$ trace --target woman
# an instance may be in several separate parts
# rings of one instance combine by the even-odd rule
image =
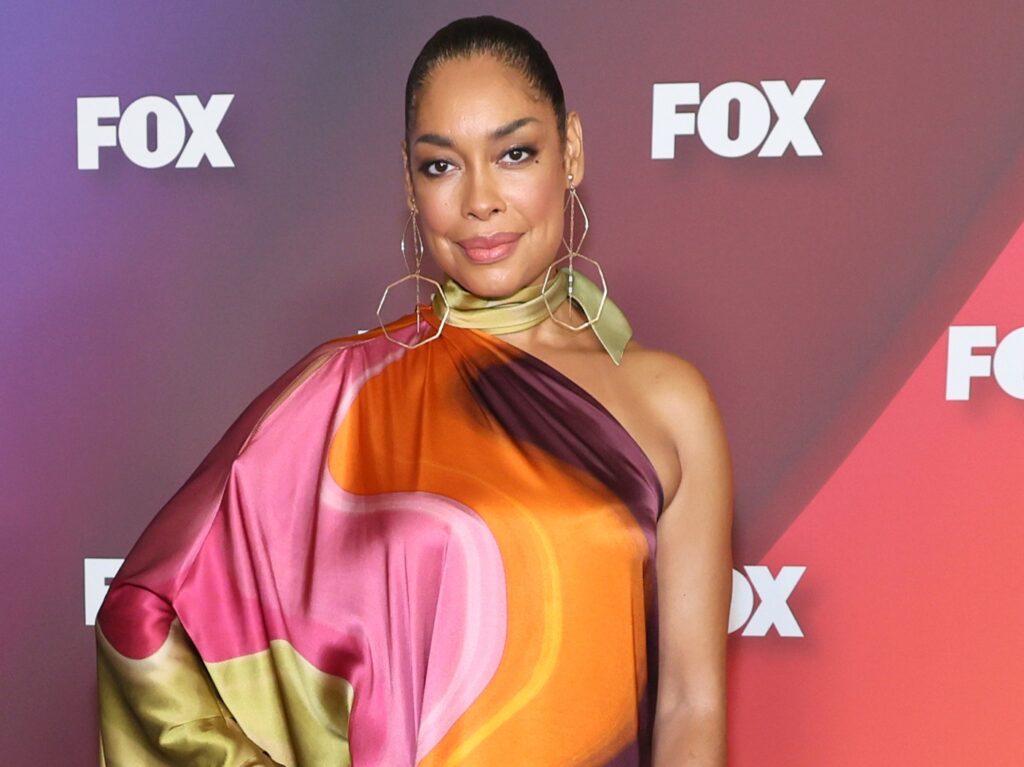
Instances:
[[[620,310],[579,271],[584,217],[576,191],[585,172],[580,116],[566,111],[557,75],[542,47],[523,29],[492,17],[457,20],[431,38],[412,67],[406,90],[405,180],[411,214],[409,232],[417,285],[423,242],[448,277],[427,305],[373,333],[331,341],[310,352],[251,404],[145,532],[112,585],[98,619],[102,743],[107,765],[313,765],[723,765],[725,761],[725,638],[730,585],[731,478],[723,429],[707,384],[692,364],[637,345]],[[570,205],[569,255],[560,259],[566,194]]]

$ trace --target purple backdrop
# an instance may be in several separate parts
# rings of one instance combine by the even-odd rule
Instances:
[[[1024,56],[1019,41],[1024,5],[990,0],[971,9],[922,2],[651,4],[528,2],[507,9],[481,2],[280,5],[267,2],[157,5],[120,2],[9,7],[0,33],[0,62],[4,75],[2,254],[0,359],[2,363],[5,616],[3,753],[16,764],[95,763],[93,634],[83,623],[82,558],[120,557],[247,402],[315,343],[373,325],[380,290],[403,271],[398,246],[404,215],[399,148],[404,78],[417,50],[433,30],[455,16],[494,11],[528,26],[548,48],[585,126],[588,172],[582,191],[592,222],[587,254],[599,259],[640,340],[691,358],[711,380],[726,420],[736,464],[737,564],[758,562],[868,427],[936,339],[1021,222]],[[703,94],[725,81],[826,79],[806,119],[823,151],[822,157],[719,158],[692,136],[678,138],[675,160],[651,160],[651,89],[654,82],[700,82]],[[114,149],[101,149],[99,170],[76,168],[76,97],[119,96],[122,109],[141,96],[235,94],[219,132],[236,167],[145,170]]]

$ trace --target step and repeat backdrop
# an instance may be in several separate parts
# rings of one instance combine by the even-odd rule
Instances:
[[[405,217],[401,150],[404,76],[431,32],[456,17],[496,12],[526,26],[547,46],[585,130],[588,171],[580,191],[592,221],[587,243],[642,342],[690,358],[711,380],[730,435],[736,478],[735,562],[730,632],[730,763],[740,766],[1024,764],[1024,604],[1017,579],[1024,554],[1024,128],[1024,4],[991,0],[972,6],[915,1],[727,3],[520,2],[509,8],[472,2],[282,3],[232,1],[213,4],[21,3],[6,8],[0,33],[3,80],[0,316],[2,365],[3,753],[10,764],[94,765],[97,753],[93,619],[111,576],[143,528],[250,400],[316,343],[374,326],[380,293],[404,271],[399,245]]]

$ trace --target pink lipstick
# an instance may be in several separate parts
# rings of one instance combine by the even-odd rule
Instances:
[[[485,264],[493,263],[507,256],[515,246],[522,234],[522,233],[503,232],[490,235],[466,239],[456,242],[462,247],[469,259],[476,263]]]

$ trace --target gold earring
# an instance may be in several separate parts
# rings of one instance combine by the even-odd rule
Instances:
[[[589,219],[573,183],[574,175],[568,174],[568,194],[565,205],[569,210],[569,232],[568,239],[563,238],[563,243],[566,247],[567,254],[557,259],[548,267],[542,287],[542,295],[549,314],[554,321],[572,331],[581,331],[599,320],[608,295],[607,284],[600,264],[595,260],[583,255],[580,251],[584,240],[589,230]],[[574,296],[574,262],[578,258],[590,263],[595,267],[600,278],[602,294],[595,316],[590,317],[585,306],[583,310],[587,321],[577,325],[558,319],[552,310],[546,292],[557,266],[563,261],[568,261],[567,278],[567,290],[570,307]],[[583,229],[578,241],[575,241],[576,215],[577,207],[582,220]]]
[[[377,319],[384,334],[390,341],[407,349],[415,349],[439,337],[448,318],[450,308],[442,287],[437,281],[421,274],[421,266],[424,250],[423,243],[417,221],[417,208],[413,202],[400,245],[402,255],[409,273],[386,286],[377,310]],[[392,336],[388,331],[381,314],[389,292],[392,288],[413,279],[416,284],[416,331],[420,331],[421,315],[421,304],[420,299],[422,282],[433,286],[444,302],[445,309],[436,331],[431,335],[411,344],[402,341]],[[411,246],[414,266],[410,264],[407,240],[411,229],[412,242]]]

